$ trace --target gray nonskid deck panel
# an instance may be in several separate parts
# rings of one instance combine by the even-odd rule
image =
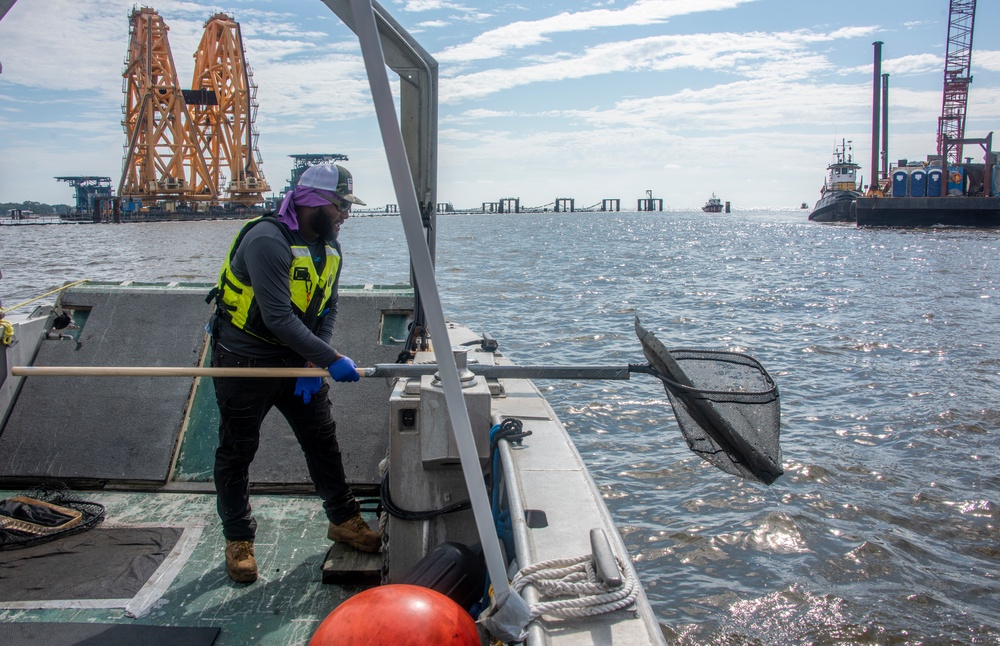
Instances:
[[[182,377],[28,377],[0,437],[0,479],[49,479],[165,482],[195,379]],[[204,327],[211,310],[204,300],[207,289],[104,289],[88,286],[63,292],[62,306],[91,310],[77,342],[72,340],[43,340],[34,366],[198,366],[206,336]],[[356,485],[378,485],[377,465],[388,449],[387,403],[392,384],[386,379],[364,379],[357,383],[331,384],[331,399],[348,481]],[[380,327],[383,312],[403,313],[412,309],[412,293],[400,290],[359,289],[342,287],[333,345],[361,366],[395,361],[402,346],[382,342]],[[307,484],[311,482],[300,447],[283,417],[273,409],[263,424],[260,446],[250,471],[252,485]],[[200,445],[214,451],[218,422],[217,410],[210,406],[206,418],[187,428],[186,435],[201,434]],[[214,401],[213,383],[201,378],[199,387]]]
[[[112,480],[165,481],[193,380],[185,378],[68,376],[27,378],[0,438],[0,476]],[[202,297],[170,292],[79,291],[64,292],[62,307],[91,310],[77,340],[43,340],[34,365],[50,366],[198,366],[209,308]]]
[[[392,387],[391,380],[371,378],[354,383],[331,383],[330,392],[333,416],[337,424],[337,438],[343,457],[348,483],[375,486],[380,482],[377,472],[378,463],[387,455],[389,433],[388,402]],[[338,306],[338,315],[332,345],[355,361],[359,367],[394,362],[402,349],[401,345],[380,344],[379,331],[382,312],[412,310],[412,296],[397,293],[358,292],[342,289]],[[271,410],[263,424],[259,449],[251,468],[251,482],[255,484],[311,483],[302,452],[290,428],[277,410]]]

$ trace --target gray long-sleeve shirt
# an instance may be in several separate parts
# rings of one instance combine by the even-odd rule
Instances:
[[[233,272],[241,282],[251,285],[264,322],[268,329],[285,344],[287,348],[263,341],[227,323],[219,325],[219,342],[233,353],[254,358],[271,358],[287,354],[289,349],[303,358],[321,367],[328,367],[340,354],[329,344],[336,321],[340,267],[335,276],[331,297],[321,310],[328,310],[317,333],[313,334],[292,309],[288,278],[293,257],[288,243],[280,229],[269,223],[261,223],[251,229],[240,244],[230,265]],[[296,230],[290,232],[296,244],[307,245],[314,258],[325,258],[324,241],[320,239],[312,243],[306,243]],[[341,249],[338,240],[330,242],[340,255]]]

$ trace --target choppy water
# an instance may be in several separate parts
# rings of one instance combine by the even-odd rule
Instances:
[[[570,430],[623,532],[660,621],[674,642],[686,644],[1000,644],[1000,461],[1000,387],[1000,230],[865,230],[806,222],[805,213],[760,211],[729,214],[655,213],[447,216],[439,219],[437,274],[447,316],[498,338],[504,351],[522,363],[617,364],[645,361],[631,326],[636,315],[670,347],[706,347],[747,352],[766,365],[781,389],[785,475],[769,488],[743,482],[703,464],[687,450],[661,387],[649,377],[620,382],[540,382],[557,412]],[[7,307],[73,279],[212,281],[238,222],[2,227],[0,298]],[[344,226],[345,284],[406,282],[405,239],[396,218],[353,218]]]

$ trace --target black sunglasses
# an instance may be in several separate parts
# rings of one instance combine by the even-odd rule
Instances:
[[[351,210],[352,204],[351,202],[334,197],[330,198],[330,204],[336,208],[343,214]]]

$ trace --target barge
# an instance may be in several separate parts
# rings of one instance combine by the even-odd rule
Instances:
[[[941,226],[954,226],[984,228],[1000,227],[1000,198],[996,197],[912,197],[892,198],[864,197],[856,199],[852,209],[858,227],[908,227],[921,228]]]
[[[882,196],[867,196],[856,199],[851,207],[853,218],[859,227],[920,227],[953,226],[989,228],[1000,227],[1000,168],[994,152],[987,152],[985,163],[971,163],[949,166],[946,171],[935,158],[927,164],[919,163],[911,165],[902,160],[892,172]],[[992,132],[984,141],[992,142]]]

